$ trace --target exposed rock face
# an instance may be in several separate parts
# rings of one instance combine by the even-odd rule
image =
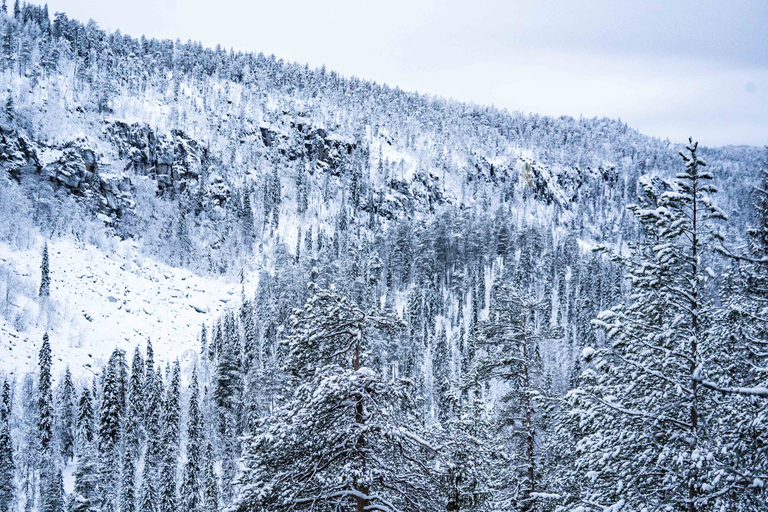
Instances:
[[[95,210],[105,214],[110,218],[119,217],[123,207],[132,205],[130,180],[126,178],[102,178],[99,174],[98,153],[83,139],[72,141],[60,147],[43,147],[14,132],[2,131],[0,135],[0,168],[6,170],[11,178],[19,182],[23,180],[39,180],[47,184],[40,189],[43,194],[52,193],[62,189],[76,196],[90,201]],[[39,155],[44,151],[50,156],[44,163]]]
[[[207,151],[180,130],[173,130],[170,135],[157,135],[156,131],[146,125],[136,123],[130,124],[119,121],[106,123],[104,130],[105,138],[115,146],[119,158],[127,161],[125,171],[150,177],[156,180],[161,191],[183,192],[199,179],[203,169],[210,164]]]
[[[291,161],[302,158],[312,161],[316,161],[318,165],[336,175],[340,174],[344,157],[350,156],[357,145],[352,141],[329,133],[324,129],[312,126],[309,120],[299,117],[292,120],[288,126],[282,129],[270,124],[262,124],[259,128],[262,141],[265,147],[274,149]]]

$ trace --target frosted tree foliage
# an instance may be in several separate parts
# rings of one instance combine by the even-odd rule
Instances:
[[[539,116],[441,99],[268,56],[110,32],[31,3],[1,4],[0,14],[0,512],[438,511],[611,512],[757,512],[768,510],[768,158],[765,148],[681,145],[642,135],[619,120]]]

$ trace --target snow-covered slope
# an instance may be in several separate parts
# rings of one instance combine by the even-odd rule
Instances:
[[[67,364],[76,377],[100,372],[114,347],[128,351],[129,357],[137,343],[143,347],[150,335],[157,359],[162,363],[177,358],[190,364],[197,356],[201,324],[219,316],[224,309],[240,298],[240,284],[204,278],[183,269],[174,268],[140,255],[131,241],[115,241],[115,252],[108,255],[94,247],[81,245],[66,239],[59,239],[49,243],[51,286],[51,296],[47,304],[36,295],[40,279],[40,246],[24,250],[12,249],[8,244],[0,243],[0,292],[11,299],[0,320],[0,371],[18,374],[35,369],[43,332],[48,331],[54,351],[53,374],[57,377]]]

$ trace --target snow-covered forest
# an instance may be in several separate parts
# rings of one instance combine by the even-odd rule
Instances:
[[[523,114],[417,94],[268,56],[107,32],[37,5],[1,2],[0,36],[0,512],[133,512],[374,511],[747,512],[768,510],[768,153],[764,148],[679,145],[643,135],[620,121]]]

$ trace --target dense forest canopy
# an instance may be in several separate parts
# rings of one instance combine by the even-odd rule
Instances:
[[[200,43],[134,38],[33,5],[3,2],[0,11],[0,78],[5,96],[0,123],[0,512],[197,512],[282,510],[363,511],[768,511],[768,155],[763,148],[679,145],[642,135],[618,120],[528,115],[428,96],[256,54],[205,48]],[[183,341],[153,338],[157,323],[174,321],[162,309],[131,336],[88,345],[106,356],[84,352],[71,326],[94,323],[95,312],[70,312],[71,291],[55,273],[64,241],[116,260],[127,242],[141,254],[133,262],[157,261],[193,280],[241,290],[221,311],[193,303],[201,325]],[[39,259],[32,276],[11,264],[30,251]],[[129,280],[144,269],[129,262],[116,271]],[[161,303],[138,291],[146,314]],[[114,291],[102,303],[128,304]],[[78,286],[93,287],[91,274],[82,274]]]

